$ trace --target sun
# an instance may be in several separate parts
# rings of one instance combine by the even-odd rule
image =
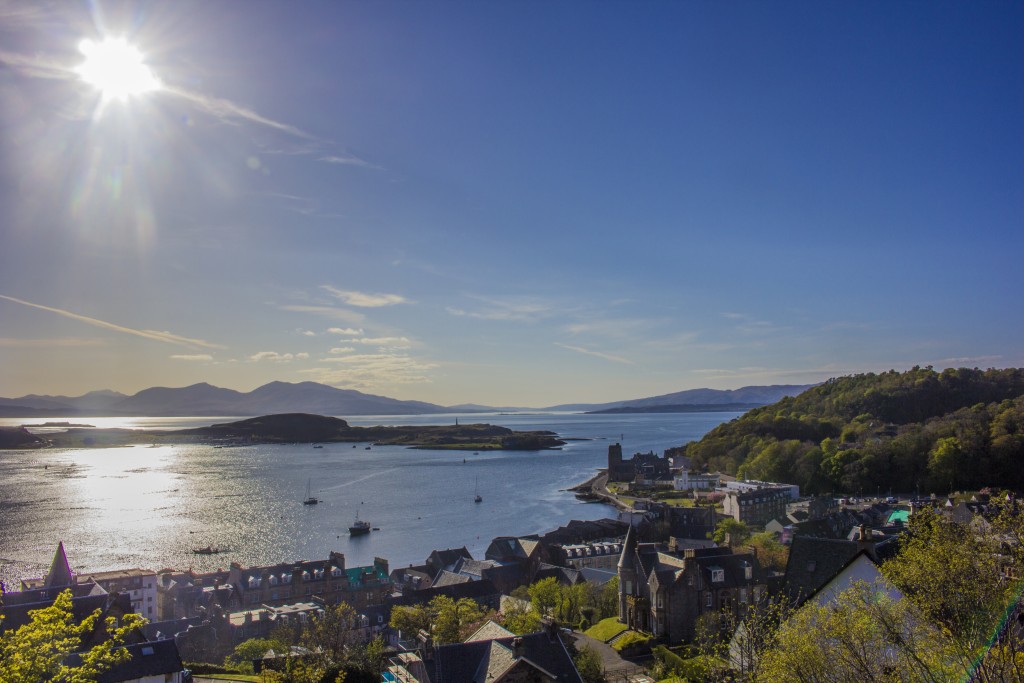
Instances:
[[[144,62],[143,57],[139,50],[124,39],[116,38],[107,38],[99,42],[86,39],[79,44],[79,49],[85,57],[85,61],[74,70],[86,82],[98,89],[105,100],[115,99],[120,100],[161,89],[161,83]]]

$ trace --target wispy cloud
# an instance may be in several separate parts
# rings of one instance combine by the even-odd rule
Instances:
[[[24,55],[3,50],[0,50],[0,63],[25,76],[36,78],[53,79],[73,79],[78,77],[70,65],[41,55]]]
[[[332,354],[340,354],[352,352],[356,350],[354,347],[332,347],[329,352]]]
[[[430,372],[438,367],[438,363],[414,358],[405,354],[359,354],[321,360],[341,367],[320,367],[302,371],[302,373],[314,376],[317,381],[331,385],[359,389],[373,389],[386,385],[427,383],[431,381]]]
[[[332,327],[327,330],[327,333],[344,336],[358,336],[364,333],[363,329],[359,328],[344,328]]]
[[[368,308],[381,307],[406,303],[410,303],[405,297],[396,294],[376,293],[366,293],[353,290],[344,290],[336,288],[330,285],[322,285],[320,287],[345,303],[352,306]]]
[[[9,348],[41,348],[78,347],[98,347],[107,345],[107,341],[100,338],[90,338],[67,337],[63,338],[47,338],[37,339],[15,338],[0,338],[0,347]]]
[[[213,356],[209,354],[193,354],[189,355],[171,355],[170,358],[175,360],[179,360],[195,362],[207,362],[213,360]]]
[[[384,346],[404,348],[412,345],[411,340],[405,337],[365,337],[346,340],[352,343],[367,345]]]
[[[329,306],[307,305],[294,304],[280,306],[281,310],[294,312],[311,314],[330,319],[339,320],[351,324],[360,324],[365,320],[365,316],[361,313],[347,309],[338,308]]]
[[[555,341],[555,346],[579,353],[596,357],[613,362],[631,365],[635,364],[632,360],[619,356],[589,349],[583,347],[564,344]]]
[[[300,330],[299,333],[304,336],[309,337],[314,337],[316,336],[316,332],[311,330]]]
[[[210,96],[175,86],[166,86],[162,91],[179,97],[188,101],[205,113],[226,122],[242,120],[268,127],[298,138],[313,141],[319,139],[295,126],[266,117],[248,108],[227,99]]]
[[[326,163],[336,165],[346,165],[375,170],[383,170],[383,167],[371,163],[353,155],[326,155],[317,160]]]
[[[970,366],[975,367],[986,366],[991,367],[991,364],[1003,361],[1004,356],[1000,355],[984,355],[982,356],[971,356],[948,358],[935,361],[930,365],[941,367],[963,367]]]
[[[472,310],[456,307],[447,307],[448,313],[455,316],[489,320],[506,321],[533,322],[552,316],[557,309],[548,302],[537,299],[513,297],[509,298],[496,298],[476,296],[469,296],[479,301],[484,305]]]
[[[227,347],[202,340],[189,338],[166,331],[142,330],[127,327],[82,315],[69,311],[30,302],[4,295],[0,295],[1,299],[29,307],[53,313],[74,320],[100,328],[161,342],[183,346],[216,349],[223,349]]]
[[[250,362],[263,362],[263,361],[284,363],[296,360],[301,360],[308,359],[309,354],[304,352],[295,354],[289,353],[279,353],[275,351],[262,351],[252,355],[247,358]]]

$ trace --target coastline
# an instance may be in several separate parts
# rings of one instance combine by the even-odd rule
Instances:
[[[604,503],[609,504],[621,511],[633,511],[632,507],[623,502],[607,490],[607,469],[600,469],[597,473],[585,481],[565,490],[575,493],[576,499],[586,502]]]

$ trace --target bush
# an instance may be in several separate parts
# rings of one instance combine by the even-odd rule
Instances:
[[[193,675],[218,674],[238,674],[242,673],[238,669],[217,664],[201,662],[185,662],[184,666],[191,671]]]
[[[637,632],[629,632],[613,643],[612,647],[621,653],[627,650],[641,650],[651,639],[650,637]]]

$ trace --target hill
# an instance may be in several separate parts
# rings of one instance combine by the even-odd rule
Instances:
[[[694,467],[722,471],[748,478],[799,484],[805,493],[836,491],[873,493],[883,491],[944,493],[993,485],[1023,489],[1024,481],[1024,369],[948,369],[940,373],[928,368],[915,368],[904,373],[863,374],[833,379],[799,394],[753,410],[738,419],[715,427],[704,438],[671,451],[691,457]]]
[[[543,410],[560,411],[608,412],[622,409],[631,409],[627,412],[681,412],[656,409],[672,406],[701,405],[707,406],[743,404],[750,406],[757,406],[769,404],[788,396],[795,396],[815,385],[772,385],[768,386],[749,386],[734,390],[720,390],[705,388],[688,390],[651,397],[599,404],[564,404],[550,407]],[[733,407],[722,407],[721,410],[733,410]]]

